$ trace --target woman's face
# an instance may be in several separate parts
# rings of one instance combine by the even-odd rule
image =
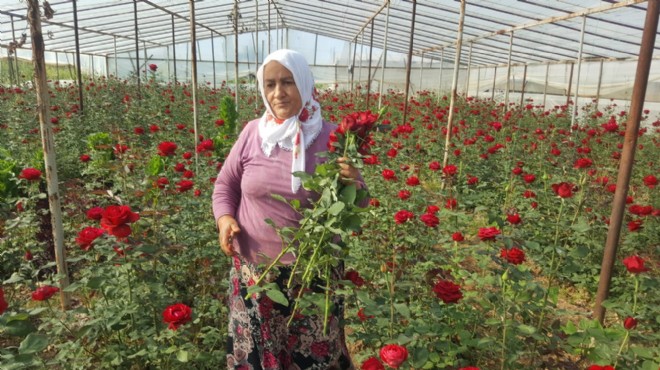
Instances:
[[[302,107],[302,101],[292,73],[286,68],[278,62],[272,61],[264,66],[264,90],[266,98],[270,106],[272,111],[278,119],[287,119],[298,114]]]

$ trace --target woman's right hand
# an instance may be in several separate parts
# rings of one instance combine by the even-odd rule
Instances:
[[[233,216],[228,215],[224,215],[219,218],[217,222],[217,226],[219,231],[219,243],[222,250],[227,256],[233,256],[235,253],[233,246],[233,239],[235,235],[241,231],[236,221]]]

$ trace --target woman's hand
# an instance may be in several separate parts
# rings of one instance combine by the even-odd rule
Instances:
[[[236,253],[233,247],[233,239],[235,234],[240,233],[240,229],[237,222],[232,216],[228,215],[224,215],[219,218],[217,222],[217,226],[219,231],[219,243],[222,250],[227,256],[232,256]]]
[[[348,163],[348,158],[342,157],[337,159],[337,163],[339,164],[340,170],[339,172],[341,181],[346,185],[355,184],[357,189],[360,189],[362,186],[361,182],[358,181],[360,175],[359,170]]]

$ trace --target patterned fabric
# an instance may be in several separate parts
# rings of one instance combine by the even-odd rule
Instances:
[[[315,369],[321,370],[334,369],[339,370],[354,369],[346,348],[344,332],[340,322],[343,317],[343,303],[337,298],[330,317],[327,330],[327,335],[323,335],[323,315],[305,316],[297,313],[291,324],[287,326],[293,305],[293,289],[287,293],[285,288],[290,275],[290,268],[280,267],[278,272],[264,279],[275,282],[288,297],[289,303],[288,307],[275,303],[264,294],[254,294],[246,301],[247,287],[253,285],[258,278],[259,270],[258,266],[247,262],[238,256],[233,256],[234,265],[230,272],[229,303],[229,336],[227,352],[228,369],[258,369],[267,370],[271,369],[286,370]],[[338,279],[341,271],[335,271]]]

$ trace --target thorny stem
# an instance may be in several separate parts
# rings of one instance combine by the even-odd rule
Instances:
[[[548,284],[544,293],[543,301],[538,323],[537,330],[540,330],[544,319],[550,289],[551,289],[554,277],[555,271],[555,266],[554,266],[557,254],[557,244],[559,235],[560,227],[559,221],[560,222],[565,201],[564,202],[564,198],[561,198],[561,202],[556,221],[556,227],[551,259],[550,266],[551,273],[548,278]]]
[[[508,309],[506,297],[505,298],[506,290],[506,280],[503,275],[502,280],[502,289],[503,309],[503,313],[502,317],[503,323],[502,333],[501,354],[501,370],[504,370],[506,361],[505,357],[506,351],[506,345],[507,325],[506,325]],[[508,272],[508,269],[504,274],[505,276]]]

